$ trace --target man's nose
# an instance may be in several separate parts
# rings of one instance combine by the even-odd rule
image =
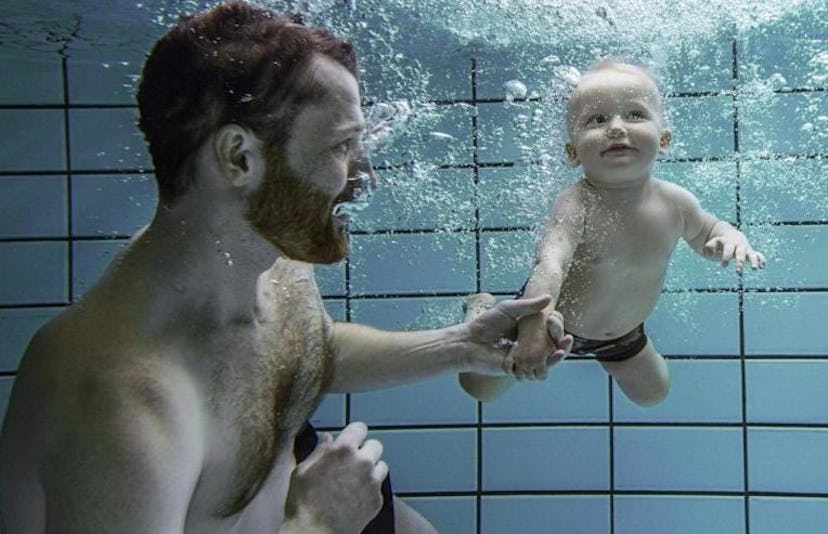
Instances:
[[[352,158],[348,174],[349,178],[356,177],[363,174],[362,178],[371,182],[372,184],[376,182],[376,177],[374,173],[370,157],[364,150],[361,145]]]

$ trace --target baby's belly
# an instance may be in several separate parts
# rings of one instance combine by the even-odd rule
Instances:
[[[656,303],[661,291],[661,280],[649,283],[624,285],[623,283],[591,284],[580,287],[567,286],[563,289],[556,308],[564,317],[564,323],[566,331],[578,336],[596,340],[617,338],[629,332],[646,320]]]

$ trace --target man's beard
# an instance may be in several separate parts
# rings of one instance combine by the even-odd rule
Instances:
[[[311,263],[334,263],[347,256],[348,246],[345,224],[332,215],[333,198],[321,189],[305,183],[285,166],[270,158],[266,175],[260,188],[250,200],[250,206],[247,217],[252,226],[264,237],[290,258]]]

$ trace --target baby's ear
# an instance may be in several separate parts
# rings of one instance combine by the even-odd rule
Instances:
[[[571,165],[576,166],[580,163],[578,159],[576,149],[572,143],[566,143],[565,148],[565,154],[568,160]]]
[[[659,143],[659,152],[665,153],[671,144],[672,134],[670,130],[664,129],[666,130],[662,130]]]

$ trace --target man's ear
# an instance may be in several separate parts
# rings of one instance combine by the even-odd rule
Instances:
[[[661,133],[659,144],[659,152],[663,153],[667,152],[671,142],[672,134],[670,130],[664,129]]]
[[[577,151],[572,143],[566,143],[565,148],[565,154],[568,160],[571,165],[576,166],[580,164],[579,160],[577,156]]]
[[[236,187],[258,187],[265,170],[265,161],[263,144],[256,134],[247,128],[236,124],[229,124],[220,128],[214,136],[213,145],[215,157],[222,175],[226,177],[230,184]]]

